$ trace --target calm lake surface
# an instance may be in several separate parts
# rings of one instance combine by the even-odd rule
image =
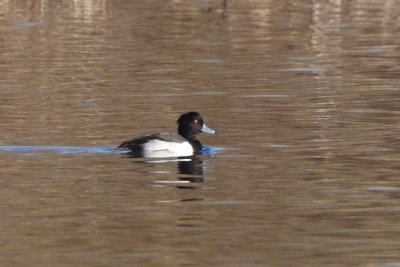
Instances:
[[[54,0],[22,1],[0,0],[0,266],[248,266],[340,266],[399,267],[400,260],[400,0],[317,1],[229,0],[225,2],[213,0],[174,1],[148,0]],[[180,114],[192,110],[200,112],[208,126],[218,131],[218,136],[199,135],[199,139],[208,147],[205,153],[190,160],[153,160],[131,158],[114,149],[124,140],[146,133],[176,131],[176,121]]]

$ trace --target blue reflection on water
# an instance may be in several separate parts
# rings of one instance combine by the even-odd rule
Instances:
[[[0,151],[23,152],[47,151],[52,151],[64,154],[68,154],[89,153],[115,153],[120,152],[120,150],[116,148],[112,147],[95,147],[75,146],[0,146]]]
[[[221,147],[215,147],[204,145],[203,144],[202,150],[202,154],[205,155],[214,155],[218,153],[220,151],[225,149]]]
[[[13,24],[18,27],[29,28],[33,28],[39,26],[39,23],[37,22],[32,22],[29,21],[25,22],[20,22]]]

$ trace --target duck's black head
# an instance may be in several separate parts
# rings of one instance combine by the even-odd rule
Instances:
[[[193,111],[181,115],[177,121],[178,125],[178,133],[192,143],[192,146],[195,142],[199,144],[195,144],[197,149],[199,149],[197,146],[200,146],[200,149],[201,149],[201,145],[199,141],[197,141],[196,136],[198,133],[203,132],[210,134],[215,134],[216,132],[205,125],[204,122],[203,118],[201,117],[199,113]]]

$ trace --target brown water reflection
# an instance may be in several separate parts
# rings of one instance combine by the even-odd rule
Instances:
[[[229,1],[200,0],[192,1],[0,1],[0,135],[1,139],[0,198],[1,229],[0,264],[6,266],[328,266],[399,266],[399,218],[399,118],[400,110],[399,25],[400,1],[376,1]],[[190,110],[198,110],[219,133],[216,137],[200,136],[201,141],[211,147],[223,149],[186,161],[150,161],[131,158],[109,150],[127,138],[158,131],[175,131],[175,121],[180,114]],[[40,146],[53,146],[43,151]]]

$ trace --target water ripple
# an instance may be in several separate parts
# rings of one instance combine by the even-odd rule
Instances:
[[[327,71],[327,69],[326,68],[314,67],[299,67],[295,68],[287,68],[279,69],[276,71],[281,72],[288,72],[305,73],[322,73]]]
[[[37,22],[21,22],[13,24],[18,27],[27,28],[33,28],[39,26],[39,23]]]

